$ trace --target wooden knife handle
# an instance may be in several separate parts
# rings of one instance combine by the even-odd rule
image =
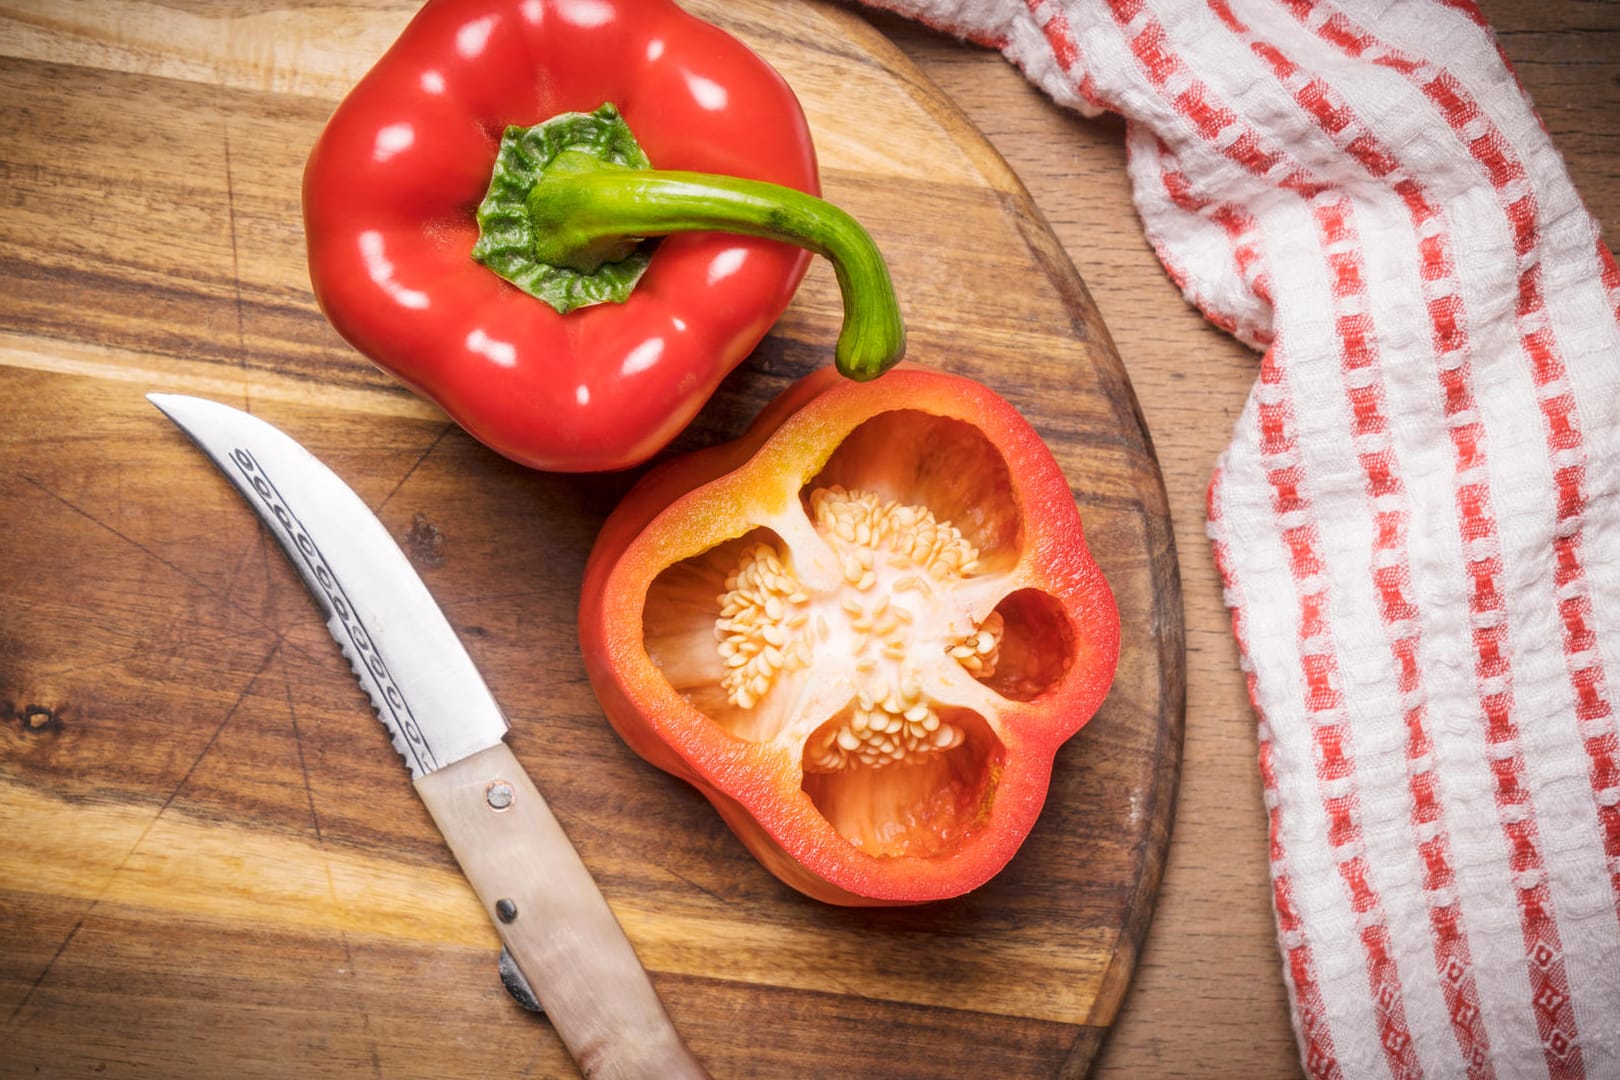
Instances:
[[[708,1075],[681,1040],[614,914],[555,817],[510,749],[502,743],[417,779],[416,787],[510,952],[583,1075],[595,1079],[700,1077]]]

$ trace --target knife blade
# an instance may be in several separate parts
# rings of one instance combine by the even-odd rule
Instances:
[[[292,438],[260,419],[215,401],[175,394],[148,394],[150,400],[212,460],[267,526],[327,615],[327,624],[410,771],[414,784],[515,963],[582,1073],[592,1078],[708,1076],[676,1031],[630,942],[582,860],[504,739],[509,723],[443,613],[388,531],[353,490]]]

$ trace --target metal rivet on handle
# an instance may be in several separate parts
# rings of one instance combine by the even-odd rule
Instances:
[[[495,908],[496,916],[502,923],[509,924],[517,918],[518,911],[514,902],[507,898],[502,898],[496,901]]]
[[[507,810],[515,801],[515,791],[509,782],[502,780],[495,780],[489,784],[486,790],[486,801],[491,808],[497,811]]]

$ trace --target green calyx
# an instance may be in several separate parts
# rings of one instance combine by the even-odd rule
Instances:
[[[481,231],[472,256],[495,273],[564,314],[587,304],[625,301],[651,260],[648,238],[686,231],[721,231],[788,241],[832,261],[844,304],[844,320],[835,351],[838,370],[853,379],[873,379],[904,356],[905,333],[887,266],[871,237],[853,218],[830,203],[785,186],[731,177],[653,169],[614,105],[606,103],[592,113],[566,113],[529,128],[510,127],[504,133],[488,192],[476,214]]]
[[[535,254],[545,238],[537,236],[530,201],[543,196],[542,178],[558,179],[584,171],[645,170],[651,167],[645,154],[613,104],[605,104],[592,113],[565,113],[528,128],[509,126],[503,134],[487,192],[476,213],[480,234],[472,252],[473,259],[562,314],[590,304],[625,301],[650,262],[650,251],[636,238],[619,237],[611,243],[595,245],[596,258],[585,257],[566,262],[544,261]]]

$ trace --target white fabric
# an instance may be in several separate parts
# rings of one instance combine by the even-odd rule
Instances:
[[[1060,104],[1125,116],[1136,207],[1167,270],[1206,316],[1264,352],[1255,389],[1210,483],[1208,528],[1258,717],[1279,941],[1304,1068],[1314,1077],[1620,1077],[1620,755],[1615,715],[1620,669],[1620,273],[1482,16],[1465,0],[874,0],[886,7],[1001,50]]]

